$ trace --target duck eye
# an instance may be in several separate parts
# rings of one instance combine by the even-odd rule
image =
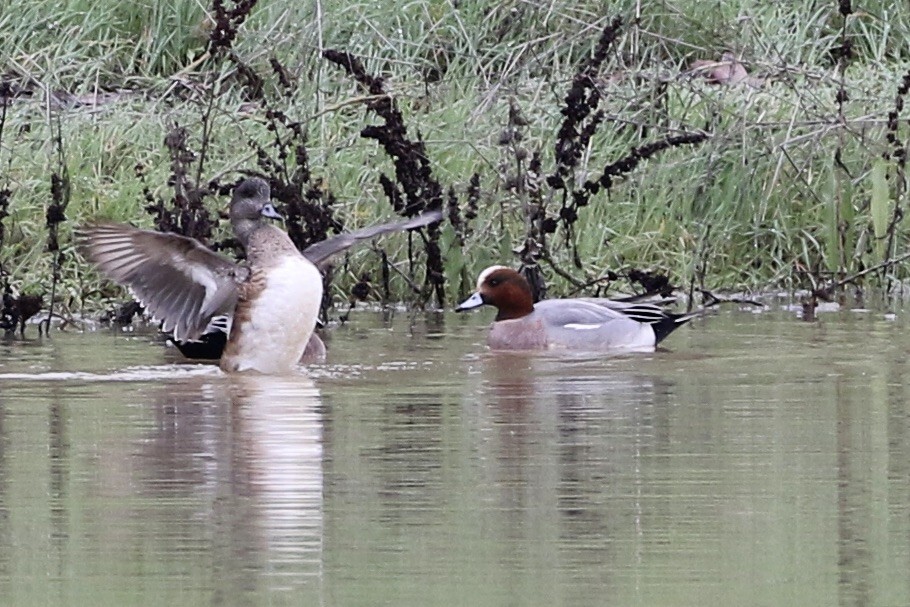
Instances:
[[[489,284],[494,287],[497,286],[501,283],[501,279],[495,277],[488,280]]]

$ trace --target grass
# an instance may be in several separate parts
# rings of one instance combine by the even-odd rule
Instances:
[[[357,101],[364,93],[340,70],[320,58],[321,49],[336,48],[361,56],[368,72],[382,76],[403,114],[411,140],[423,139],[433,172],[445,192],[453,189],[463,213],[470,176],[480,174],[479,212],[462,246],[450,225],[441,234],[449,303],[466,293],[478,272],[490,262],[516,264],[529,232],[528,211],[543,203],[549,217],[558,218],[564,195],[539,178],[537,194],[529,190],[528,158],[539,151],[543,175],[551,174],[564,97],[579,66],[589,55],[605,23],[618,14],[627,22],[597,77],[604,117],[570,174],[576,187],[640,145],[683,132],[707,131],[712,136],[698,146],[671,148],[648,159],[578,210],[578,220],[547,236],[543,269],[554,294],[569,293],[608,274],[642,267],[669,275],[673,283],[720,289],[803,288],[855,273],[900,254],[907,248],[905,169],[890,153],[907,143],[906,111],[899,112],[897,129],[887,127],[902,80],[910,68],[910,18],[901,0],[869,1],[844,17],[841,2],[799,0],[783,3],[742,0],[613,3],[607,16],[601,2],[413,0],[405,6],[355,0],[337,3],[260,0],[240,29],[232,50],[264,80],[263,98],[253,100],[235,64],[206,54],[212,7],[199,1],[114,3],[82,0],[37,0],[22,6],[0,1],[1,70],[4,82],[25,94],[10,98],[0,146],[0,187],[12,190],[0,253],[4,281],[20,292],[48,292],[53,259],[46,249],[44,215],[50,200],[50,175],[58,168],[52,130],[58,119],[73,193],[60,237],[65,255],[61,290],[67,307],[118,294],[73,256],[71,228],[90,218],[105,217],[150,226],[136,164],[155,195],[170,197],[171,158],[162,141],[176,122],[190,131],[190,150],[206,149],[201,181],[231,182],[240,170],[257,169],[255,147],[278,150],[265,111],[276,108],[305,125],[311,182],[337,199],[334,211],[350,229],[381,220],[392,212],[377,177],[393,173],[391,160],[360,130],[380,121]],[[685,73],[692,59],[714,59],[731,50],[752,74],[767,79],[762,87],[714,85]],[[381,274],[378,252],[363,246],[342,259],[332,288],[340,300],[363,273]],[[864,277],[865,284],[899,284],[909,275],[906,265],[896,264]],[[398,235],[379,244],[408,273],[408,240]],[[296,80],[285,92],[269,66],[276,58]],[[406,282],[392,276],[393,299],[414,299]],[[525,124],[509,126],[510,103],[521,109]],[[209,208],[221,210],[225,198],[209,197]],[[504,143],[508,128],[521,134]],[[294,155],[279,160],[293,168]]]

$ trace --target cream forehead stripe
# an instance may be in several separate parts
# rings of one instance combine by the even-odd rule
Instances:
[[[489,267],[482,271],[478,278],[477,283],[476,289],[479,291],[488,276],[493,272],[499,270],[506,270],[511,269],[505,266],[499,265],[495,265]]]

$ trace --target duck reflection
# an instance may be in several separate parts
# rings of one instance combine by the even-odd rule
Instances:
[[[558,546],[565,542],[583,541],[589,549],[573,556],[594,563],[606,563],[617,557],[615,540],[641,542],[641,458],[646,452],[658,450],[667,437],[666,396],[673,388],[655,377],[608,369],[601,360],[557,358],[521,353],[492,353],[482,359],[480,395],[480,425],[495,430],[486,447],[490,461],[497,461],[497,483],[501,509],[512,512],[509,521],[517,537],[533,529],[541,545]]]
[[[174,519],[163,522],[168,529],[183,528],[185,543],[209,537],[213,545],[200,552],[215,559],[213,587],[228,604],[235,596],[230,593],[295,592],[318,586],[321,575],[323,511],[323,421],[320,395],[312,381],[304,377],[231,376],[169,386],[156,403],[154,428],[143,440],[135,462],[144,470],[143,492],[159,503],[169,503],[178,507],[155,510],[159,516]],[[189,513],[178,508],[183,498],[197,510]]]
[[[656,377],[606,369],[598,360],[556,358],[520,353],[492,353],[483,360],[481,396],[490,422],[500,429],[503,450],[500,455],[507,461],[513,449],[523,449],[522,443],[547,444],[551,446],[571,450],[577,447],[594,448],[603,447],[609,455],[624,451],[623,446],[641,447],[643,442],[654,444],[662,440],[663,416],[666,408],[659,405],[666,401],[665,395],[671,392],[671,384]]]

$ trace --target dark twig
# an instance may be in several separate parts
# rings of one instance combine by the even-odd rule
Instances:
[[[695,267],[690,281],[689,290],[688,306],[691,309],[694,291],[696,282],[698,283],[702,292],[705,292],[704,285],[708,264],[710,235],[712,227],[712,223],[707,223],[704,228],[704,231],[701,237],[696,258]]]
[[[48,239],[47,244],[48,250],[54,257],[52,279],[50,291],[49,313],[45,323],[45,332],[49,337],[51,319],[53,315],[56,295],[56,286],[61,277],[61,266],[64,258],[59,245],[59,225],[66,220],[65,211],[70,199],[71,187],[68,170],[65,159],[60,117],[56,115],[54,136],[54,142],[57,153],[57,169],[51,176],[51,202],[46,211],[46,226],[48,230]]]
[[[13,94],[10,83],[4,80],[0,80],[0,149],[2,149],[3,135],[4,135],[9,101]],[[5,183],[4,187],[0,187],[0,252],[2,252],[5,240],[5,220],[9,215],[9,211],[12,193]],[[5,290],[8,285],[8,278],[3,266],[3,255],[0,254],[0,287]],[[11,162],[12,156],[9,157]]]
[[[561,111],[564,118],[558,133],[555,149],[556,170],[549,178],[550,185],[555,189],[566,189],[565,179],[577,165],[592,135],[603,118],[603,112],[597,110],[601,97],[596,82],[599,69],[607,57],[610,49],[618,37],[622,24],[621,17],[615,17],[602,31],[593,54],[582,65],[576,73],[564,101],[565,105]]]
[[[229,52],[232,48],[240,27],[247,18],[256,4],[258,0],[236,0],[233,4],[233,8],[226,8],[224,0],[213,0],[211,16],[214,22],[209,37],[208,51],[213,54],[221,52]]]
[[[393,262],[388,260],[387,254],[382,248],[374,244],[373,249],[379,253],[386,262],[383,267],[385,272],[386,268],[393,270],[396,273],[406,282],[414,294],[422,294],[422,288],[415,282]],[[388,285],[388,277],[384,275],[384,282]],[[385,288],[388,292],[388,287]]]
[[[898,227],[904,215],[903,207],[901,201],[907,189],[906,174],[907,149],[899,134],[899,118],[904,106],[904,100],[910,91],[910,70],[904,74],[895,96],[894,107],[888,114],[888,120],[886,130],[886,139],[891,147],[890,153],[886,153],[886,160],[889,156],[894,161],[897,173],[895,181],[894,204],[890,221],[887,229],[888,239],[885,255],[890,256],[895,247]]]
[[[708,139],[711,135],[701,131],[666,137],[658,141],[642,145],[635,148],[626,156],[605,166],[602,175],[596,180],[585,181],[584,188],[592,193],[597,193],[600,187],[608,189],[612,186],[615,178],[631,172],[642,162],[667,149],[687,145],[695,145]]]
[[[444,200],[443,189],[433,175],[425,145],[418,132],[416,140],[409,139],[405,122],[394,98],[385,91],[383,78],[367,73],[362,63],[354,55],[341,51],[329,49],[323,51],[323,57],[344,69],[370,96],[363,99],[365,106],[383,120],[382,125],[370,125],[362,129],[361,137],[376,140],[392,160],[395,168],[395,182],[384,175],[380,175],[380,183],[394,209],[400,214],[410,217],[426,210],[442,209]],[[445,307],[445,271],[439,242],[441,229],[438,224],[428,226],[424,238],[424,249],[426,253],[425,298],[432,292],[435,296],[439,307]]]
[[[173,192],[169,207],[164,201],[153,196],[147,186],[144,189],[147,204],[145,210],[153,216],[156,229],[162,232],[175,232],[208,243],[211,237],[217,221],[204,205],[204,198],[210,194],[208,185],[202,186],[195,180],[190,177],[191,164],[199,158],[189,147],[189,134],[187,129],[175,123],[165,137],[164,144],[171,158],[171,173],[169,179]],[[135,169],[138,177],[144,181],[144,167],[137,165]],[[197,171],[197,175],[202,175],[201,166]],[[208,138],[209,134],[205,133],[204,138]]]
[[[839,7],[842,18],[839,46],[832,50],[832,55],[836,60],[839,75],[838,88],[835,95],[838,121],[841,125],[846,125],[846,105],[849,100],[846,83],[846,69],[852,54],[852,42],[848,35],[848,17],[852,11],[849,0],[839,0]],[[848,227],[844,219],[843,206],[843,188],[840,183],[846,175],[849,179],[849,172],[842,160],[842,154],[845,144],[846,133],[844,128],[838,130],[838,144],[834,152],[836,170],[835,177],[838,186],[835,191],[836,200],[834,206],[836,233],[836,242],[838,261],[838,272],[844,273],[847,263],[846,237]]]
[[[622,26],[622,18],[616,17],[604,27],[592,54],[579,68],[566,95],[561,113],[564,117],[557,136],[554,157],[556,166],[554,172],[545,179],[552,189],[563,192],[559,217],[566,232],[568,241],[574,243],[573,226],[578,219],[578,208],[587,205],[589,196],[597,190],[586,188],[576,190],[573,185],[573,174],[584,151],[603,120],[604,112],[598,108],[601,100],[601,95],[597,85],[597,77],[601,67],[618,37]],[[547,233],[543,224],[545,218],[542,213],[536,222],[542,235]],[[576,267],[582,267],[577,250],[573,245],[573,256]]]
[[[760,307],[765,307],[765,304],[751,298],[736,296],[729,296],[719,295],[709,290],[703,288],[698,290],[706,300],[702,304],[702,308],[707,308],[715,306],[722,303],[730,303],[745,304]]]
[[[889,268],[910,258],[910,251],[906,251],[900,255],[884,261],[838,280],[832,282],[825,286],[814,289],[813,293],[822,299],[829,300],[835,291],[848,284],[855,284],[858,279],[875,272]]]
[[[549,252],[545,252],[541,254],[540,259],[546,262],[552,270],[579,290],[585,289],[585,283],[579,280],[557,265],[549,254]]]

